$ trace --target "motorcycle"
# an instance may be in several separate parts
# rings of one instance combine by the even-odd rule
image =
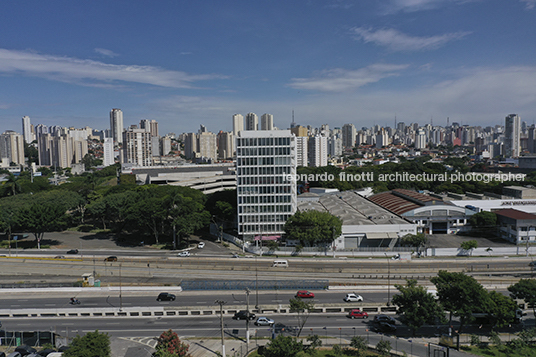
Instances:
[[[81,302],[78,299],[72,298],[71,297],[70,304],[75,305],[80,305]]]

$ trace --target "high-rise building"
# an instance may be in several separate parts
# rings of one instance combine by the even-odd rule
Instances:
[[[245,130],[252,131],[258,130],[258,116],[254,113],[249,113],[246,115],[245,124]]]
[[[7,158],[8,164],[14,163],[18,165],[25,165],[24,148],[24,136],[12,130],[8,130],[0,135],[0,162],[2,158]]]
[[[141,129],[145,129],[149,131],[153,137],[157,137],[159,136],[158,129],[158,123],[156,120],[142,119],[140,122],[140,127]]]
[[[240,114],[234,114],[233,117],[233,135],[236,137],[240,131],[244,130],[244,117]]]
[[[356,138],[356,129],[354,125],[352,124],[344,124],[342,128],[342,141],[343,147],[348,148],[352,148],[355,146]]]
[[[309,166],[320,167],[327,166],[328,150],[328,144],[327,137],[318,135],[309,138],[308,145]]]
[[[328,143],[328,155],[331,157],[337,157],[342,155],[343,151],[343,149],[342,140],[340,136],[342,134],[338,133],[334,134],[329,138]]]
[[[505,157],[520,157],[520,117],[516,114],[509,114],[505,119],[505,130],[504,153]]]
[[[26,143],[30,143],[35,140],[34,139],[34,135],[32,131],[31,121],[29,116],[23,116],[22,119],[22,124],[23,136]]]
[[[427,138],[425,130],[421,128],[419,128],[415,139],[415,148],[418,149],[425,149],[427,145]]]
[[[274,130],[274,127],[273,116],[274,115],[265,113],[261,117],[261,130]]]
[[[146,129],[141,129],[131,125],[127,130],[123,132],[123,144],[122,151],[124,163],[130,163],[139,166],[153,166],[153,161],[152,138],[150,131]]]
[[[172,149],[171,141],[171,137],[167,136],[163,136],[165,137],[160,138],[159,142],[160,152],[162,156],[168,156]]]
[[[296,165],[299,167],[307,167],[308,165],[308,141],[310,139],[306,136],[296,136]],[[291,131],[294,129],[296,128],[292,128]]]
[[[377,149],[381,149],[381,148],[389,145],[389,137],[385,129],[384,128],[380,128],[376,135],[376,147]]]
[[[107,167],[108,166],[113,165],[115,162],[114,147],[112,138],[106,137],[105,139],[104,137],[103,150],[103,166]]]
[[[197,152],[199,157],[209,158],[213,160],[217,160],[217,138],[215,133],[209,132],[202,132],[197,135]]]
[[[300,125],[296,125],[290,129],[293,134],[298,137],[307,137],[308,135],[308,128]]]
[[[197,134],[195,133],[187,133],[186,135],[185,133],[184,144],[184,154],[187,159],[191,159],[195,158],[197,150]]]
[[[119,109],[115,108],[111,110],[110,115],[110,128],[112,133],[112,137],[114,141],[116,144],[123,143],[123,112]]]
[[[56,134],[42,134],[37,137],[38,145],[39,165],[46,166],[51,166],[61,168],[66,168],[81,162],[83,158],[88,152],[88,147],[87,138],[82,138],[76,134],[72,136],[67,133],[61,133],[61,130],[55,130]]]
[[[237,141],[236,163],[237,173],[238,232],[245,241],[279,238],[284,232],[284,225],[288,218],[295,213],[297,205],[297,197],[296,182],[288,177],[295,177],[296,171],[296,137],[288,130],[274,130],[272,131],[243,131],[238,134]]]
[[[222,160],[229,159],[233,157],[234,149],[233,151],[234,136],[232,132],[226,132],[220,131],[218,134],[218,158]]]

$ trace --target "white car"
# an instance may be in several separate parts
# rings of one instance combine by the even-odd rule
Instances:
[[[254,324],[257,326],[271,326],[275,323],[274,320],[270,319],[266,317],[258,317]]]
[[[197,248],[200,249],[204,248],[205,247],[205,243],[204,242],[200,242],[199,244],[198,242]]]
[[[362,296],[354,293],[347,293],[344,299],[345,302],[362,302],[363,300]]]
[[[182,251],[180,252],[179,252],[177,256],[180,257],[189,257],[191,255],[189,251]]]

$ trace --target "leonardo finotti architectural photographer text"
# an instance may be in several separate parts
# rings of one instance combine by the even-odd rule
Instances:
[[[341,181],[353,182],[360,181],[372,182],[376,181],[391,182],[396,181],[403,182],[401,181],[412,182],[416,181],[435,182],[459,182],[478,181],[486,183],[495,182],[524,181],[526,175],[522,174],[502,173],[448,173],[434,174],[424,173],[414,174],[407,172],[400,172],[385,174],[376,174],[373,172],[364,172],[357,174],[349,174],[341,172],[337,175],[327,173],[317,174],[311,174],[283,175],[285,181],[299,182],[304,181],[310,182],[329,181],[333,181],[337,178]]]

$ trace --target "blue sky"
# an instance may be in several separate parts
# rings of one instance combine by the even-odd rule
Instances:
[[[536,120],[536,0],[301,0],[279,1],[247,0],[207,0],[103,1],[20,0],[0,2],[0,132],[10,129],[21,132],[21,117],[27,114],[34,125],[40,124],[107,129],[110,108],[122,108],[125,126],[138,124],[141,119],[154,119],[159,122],[160,134],[197,131],[201,123],[213,132],[232,129],[232,114],[273,113],[275,125],[283,129],[289,127],[294,109],[296,122],[303,125],[339,127],[352,122],[359,128],[376,124],[393,127],[395,115],[398,121],[445,125],[447,121],[482,126],[503,124],[506,114],[516,113],[530,125]]]

